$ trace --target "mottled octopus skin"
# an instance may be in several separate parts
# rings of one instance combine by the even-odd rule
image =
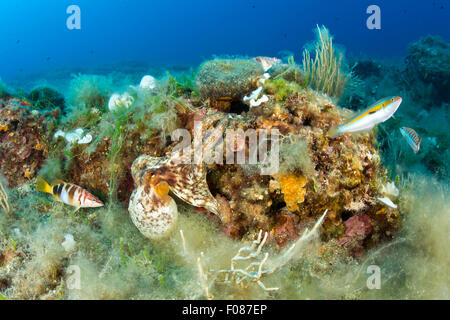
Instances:
[[[130,200],[129,209],[130,215],[132,220],[135,225],[144,236],[151,239],[158,239],[166,237],[173,231],[176,226],[178,218],[178,212],[176,204],[174,200],[167,196],[167,199],[161,198],[156,192],[154,188],[143,185],[134,190]]]
[[[200,164],[184,163],[180,160],[185,156],[189,157],[189,154],[179,157],[177,152],[173,154],[169,154],[165,157],[155,157],[146,155],[142,155],[134,161],[131,170],[132,175],[137,187],[130,198],[129,211],[133,222],[145,236],[152,239],[164,237],[170,233],[175,227],[178,214],[174,200],[168,196],[165,202],[155,191],[148,179],[149,175],[154,184],[161,182],[167,182],[171,191],[178,197],[187,203],[197,207],[201,207],[219,215],[218,204],[216,200],[210,192],[206,179],[206,168],[204,164]],[[223,117],[221,115],[215,115],[203,121],[204,129],[208,128],[215,121]],[[223,130],[225,125],[226,121],[221,121],[215,130]],[[208,141],[203,145],[203,149],[211,147]]]

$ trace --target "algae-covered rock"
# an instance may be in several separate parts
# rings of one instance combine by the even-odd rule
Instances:
[[[292,64],[279,64],[272,66],[270,70],[268,71],[273,79],[283,78],[284,79],[288,81],[295,82],[300,85],[304,85],[305,81],[305,77],[302,70],[296,65]]]
[[[213,59],[202,64],[196,76],[196,82],[197,90],[203,98],[222,98],[226,97],[236,101],[240,100],[254,89],[254,83],[256,79],[264,73],[262,66],[254,60],[246,59]]]
[[[417,78],[427,84],[432,84],[436,91],[435,94],[440,96],[445,101],[450,101],[450,44],[438,36],[427,36],[411,44],[409,48],[409,54],[406,60],[406,71],[412,81]]]
[[[30,105],[26,100],[20,101],[16,99],[12,99],[4,102],[0,101],[0,172],[8,181],[9,187],[15,187],[20,186],[27,182],[35,176],[48,155],[48,150],[46,133],[47,125],[47,119],[42,115],[33,110],[33,112],[28,109]]]
[[[28,98],[32,103],[35,108],[39,109],[43,109],[57,107],[64,108],[65,102],[64,96],[54,89],[46,86],[42,86],[34,89],[29,93]]]

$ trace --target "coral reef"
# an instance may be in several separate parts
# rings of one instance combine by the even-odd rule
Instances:
[[[306,185],[306,181],[305,177],[301,176],[289,175],[276,175],[275,178],[279,181],[281,191],[283,195],[286,206],[289,211],[294,212],[299,211],[299,204],[303,203],[305,197],[306,191],[304,187]]]
[[[326,134],[330,127],[342,122],[351,113],[334,106],[329,98],[310,89],[304,89],[295,83],[282,79],[269,81],[263,86],[267,89],[268,101],[261,106],[250,109],[245,118],[239,116],[216,113],[212,117],[198,111],[194,113],[196,120],[209,119],[209,125],[216,123],[215,128],[224,134],[227,129],[255,130],[278,129],[282,136],[280,152],[280,172],[271,176],[261,175],[258,171],[258,165],[242,164],[225,164],[225,160],[219,155],[219,162],[208,165],[210,171],[207,181],[212,194],[210,202],[215,204],[206,209],[216,214],[224,232],[233,237],[248,237],[262,229],[271,234],[270,240],[281,246],[286,244],[288,239],[295,239],[303,228],[305,222],[322,210],[329,209],[329,214],[324,224],[324,237],[338,239],[345,236],[345,221],[357,214],[367,214],[377,226],[365,244],[372,245],[383,239],[389,239],[389,235],[398,227],[400,222],[398,211],[391,208],[386,208],[377,201],[385,171],[380,162],[380,158],[374,146],[374,138],[372,133],[358,136],[344,135],[331,139]],[[175,142],[164,150],[168,157],[159,159],[164,163],[161,167],[145,169],[168,183],[174,193],[184,200],[189,197],[184,196],[174,183],[180,179],[177,166],[164,164],[170,162],[170,150],[178,143]],[[224,142],[234,151],[250,149],[250,140],[238,139],[236,143]],[[192,119],[190,115],[187,122],[182,121],[188,129],[193,130]],[[147,156],[148,162],[151,168],[155,158]],[[284,91],[286,86],[294,86],[295,90]],[[141,178],[134,180],[139,187]],[[282,91],[282,99],[275,97]],[[283,86],[272,86],[281,81]],[[384,215],[376,214],[383,208]],[[188,201],[195,206],[205,206]],[[192,187],[184,187],[186,191]]]
[[[350,218],[344,223],[345,227],[345,236],[339,240],[339,245],[344,245],[351,246],[354,251],[358,250],[359,254],[363,253],[362,252],[362,242],[372,231],[371,221],[370,217],[364,214],[359,215],[355,215]]]
[[[444,288],[448,253],[443,244],[448,236],[448,190],[438,181],[416,177],[405,178],[405,168],[427,167],[442,178],[448,177],[448,106],[434,107],[417,118],[417,112],[405,98],[408,107],[400,108],[397,117],[367,133],[330,137],[327,133],[331,127],[344,123],[354,113],[337,105],[335,97],[366,104],[374,96],[385,96],[386,87],[400,92],[409,74],[416,81],[436,81],[445,74],[445,63],[438,60],[448,49],[439,39],[422,40],[411,46],[405,79],[391,80],[398,71],[371,61],[361,61],[353,70],[365,83],[356,91],[353,86],[358,83],[333,45],[328,29],[318,28],[318,39],[313,46],[316,56],[306,49],[302,69],[290,58],[286,64],[274,59],[270,66],[253,59],[213,59],[201,65],[198,72],[162,78],[143,77],[139,86],[119,85],[106,76],[78,75],[72,80],[64,116],[60,117],[57,109],[49,113],[45,111],[57,105],[50,90],[39,88],[28,100],[0,93],[0,172],[3,177],[0,184],[0,299],[188,299],[321,298],[426,297],[425,288],[437,290],[428,297],[448,297],[448,288]],[[59,203],[52,202],[35,191],[37,171],[46,179],[61,179],[87,188],[107,204],[102,208],[73,212]],[[383,282],[396,281],[403,291],[365,291],[364,268],[372,262],[383,267]],[[402,140],[398,129],[406,118],[424,140],[416,155]],[[256,163],[250,162],[255,146],[267,142],[267,155],[278,154],[278,171],[263,175],[265,155],[260,154]],[[181,141],[195,146],[180,155],[175,129],[186,129],[193,138]],[[79,271],[82,286],[74,290],[70,278]],[[425,44],[438,48],[436,53],[421,50]],[[191,162],[199,155],[203,156],[204,163]],[[381,79],[384,84],[378,88],[370,85]],[[138,84],[143,73],[133,78]],[[435,273],[430,279],[427,267]],[[350,96],[362,88],[359,96]],[[230,130],[238,134],[228,136]]]
[[[164,184],[179,198],[196,207],[202,207],[216,215],[219,226],[227,235],[237,238],[247,238],[262,230],[270,235],[269,240],[282,247],[299,236],[305,224],[326,208],[330,210],[323,226],[325,239],[339,239],[345,236],[345,221],[357,214],[367,214],[376,226],[365,245],[372,245],[388,237],[399,225],[398,211],[385,207],[376,200],[380,193],[380,180],[385,173],[375,149],[372,133],[355,137],[343,135],[331,140],[326,134],[330,127],[342,122],[350,113],[336,107],[328,97],[302,86],[295,78],[291,82],[283,76],[266,81],[260,90],[265,90],[267,99],[261,105],[252,107],[244,117],[196,107],[192,104],[208,105],[208,100],[223,96],[197,88],[201,93],[200,100],[193,101],[188,97],[193,91],[178,90],[183,86],[171,80],[152,91],[132,91],[127,107],[105,112],[84,101],[77,102],[84,111],[72,113],[69,120],[63,122],[65,136],[78,130],[89,133],[90,138],[87,144],[58,140],[48,160],[63,159],[64,180],[72,181],[89,190],[103,200],[129,200],[135,182],[137,189],[129,204],[134,223],[144,207],[147,212],[154,212],[156,201],[148,202],[150,198],[167,199],[161,207],[173,213],[172,224],[160,234],[167,235],[176,223],[177,210],[167,194]],[[220,136],[228,130],[254,130],[258,137],[264,130],[278,129],[281,135],[279,172],[270,176],[260,174],[261,164],[226,164],[226,155],[216,157],[216,161],[207,165],[177,164],[173,150],[178,141],[167,144],[166,136],[173,130],[181,126],[198,135],[213,127]],[[202,83],[202,70],[225,65],[235,66],[231,70],[221,71],[227,74],[233,70],[243,72],[240,68],[256,62],[252,60],[213,60],[203,65],[196,77],[197,83]],[[244,151],[248,153],[251,147],[250,140],[239,138],[236,142],[224,141],[235,152]],[[81,76],[76,81],[95,82],[80,87],[96,86],[97,78]],[[204,130],[199,133],[194,131],[194,121],[204,120]],[[250,81],[240,89],[239,99],[253,87]],[[235,91],[235,83],[221,83],[226,90]],[[48,155],[44,154],[34,169],[38,170]],[[257,65],[254,76],[261,75],[261,66]],[[203,154],[211,147],[206,142]],[[219,76],[220,69],[215,70],[215,75]],[[384,215],[377,214],[383,208]]]
[[[47,127],[51,120],[38,112],[29,110],[30,103],[25,100],[14,99],[0,101],[0,125],[2,129],[0,133],[0,172],[8,181],[9,187],[17,187],[29,181],[34,177],[48,156],[48,146]],[[56,112],[55,116],[59,115]]]

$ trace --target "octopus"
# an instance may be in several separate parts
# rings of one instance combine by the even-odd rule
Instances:
[[[133,162],[131,171],[136,187],[131,196],[128,209],[132,220],[135,225],[144,236],[150,239],[159,239],[169,236],[176,227],[178,216],[177,206],[173,198],[169,195],[170,191],[181,200],[195,207],[204,208],[220,217],[219,204],[210,191],[206,179],[207,169],[203,161],[199,165],[190,161],[193,155],[194,150],[190,153],[171,152],[161,158],[142,154]],[[203,137],[206,129],[218,120],[220,121],[212,133],[223,132],[229,119],[220,112],[204,119],[202,123],[203,130],[194,133],[197,139]],[[215,143],[210,134],[203,142],[202,151],[208,150]]]

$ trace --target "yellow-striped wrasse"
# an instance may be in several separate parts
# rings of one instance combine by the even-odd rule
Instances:
[[[55,181],[50,186],[45,180],[38,176],[36,190],[48,193],[52,195],[54,200],[60,202],[79,208],[87,208],[100,207],[104,206],[103,202],[83,188],[74,184],[68,183],[61,181]]]
[[[420,144],[422,140],[422,138],[419,138],[418,134],[412,129],[407,127],[403,127],[399,129],[402,135],[407,141],[408,143],[414,151],[416,154],[420,149]]]
[[[352,133],[361,132],[372,129],[376,124],[383,122],[389,119],[396,111],[400,105],[402,101],[401,97],[393,96],[395,97],[388,97],[380,100],[371,105],[366,109],[358,114],[354,117],[345,123],[331,128],[328,134],[331,138],[333,138],[343,133]]]

